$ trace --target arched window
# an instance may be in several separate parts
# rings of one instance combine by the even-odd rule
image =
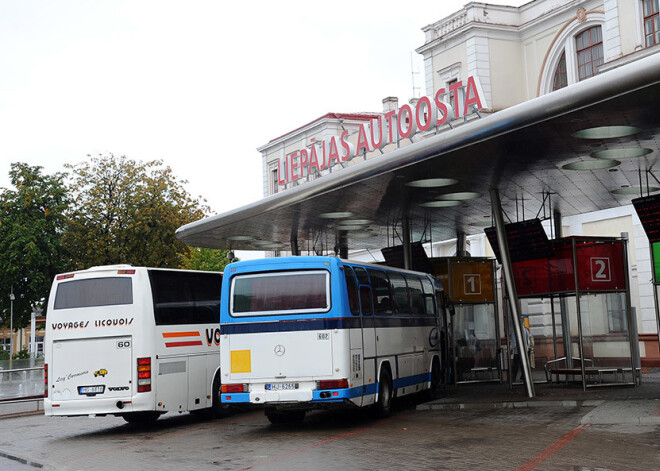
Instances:
[[[567,72],[566,63],[566,56],[564,51],[561,56],[557,64],[554,75],[552,91],[557,90],[566,87],[568,84]]]
[[[656,44],[660,44],[660,16],[659,12],[660,10],[659,0],[643,0],[644,31],[646,47],[650,47]]]
[[[591,11],[577,16],[560,27],[547,52],[539,79],[538,95],[542,95],[560,89],[597,74],[599,66],[604,63],[604,51],[611,46],[610,39],[603,37],[603,27],[605,23],[605,12]]]
[[[578,80],[583,80],[597,74],[598,66],[604,62],[603,53],[603,49],[602,30],[600,26],[595,26],[584,31],[576,36],[576,48],[578,68]]]

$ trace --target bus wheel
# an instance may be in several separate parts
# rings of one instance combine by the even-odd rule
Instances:
[[[295,423],[303,421],[307,411],[303,409],[304,410],[294,410],[286,411],[278,410],[271,407],[265,408],[265,414],[269,421],[273,424],[288,424]]]
[[[219,373],[215,376],[212,387],[212,392],[213,396],[212,399],[211,416],[214,418],[221,418],[226,416],[230,414],[231,410],[230,406],[221,402],[221,384],[220,377]]]
[[[389,372],[385,367],[381,371],[378,383],[378,399],[375,408],[376,416],[379,418],[384,418],[390,415],[392,406],[393,390],[391,377]]]
[[[427,391],[426,395],[428,400],[434,400],[439,396],[440,392],[440,388],[442,383],[441,372],[440,364],[437,358],[434,358],[431,369],[430,382],[430,387]]]
[[[150,424],[154,422],[158,419],[161,414],[159,412],[151,411],[147,411],[143,412],[137,412],[129,413],[122,415],[123,419],[130,424],[141,425],[145,425]]]

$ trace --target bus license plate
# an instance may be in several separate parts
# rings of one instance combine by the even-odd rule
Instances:
[[[299,383],[269,383],[271,384],[266,384],[266,389],[269,390],[274,391],[291,390],[295,390],[299,388]]]
[[[97,385],[99,386],[80,386],[78,387],[78,391],[80,395],[89,395],[100,394],[104,392],[104,390],[105,386],[101,385]]]

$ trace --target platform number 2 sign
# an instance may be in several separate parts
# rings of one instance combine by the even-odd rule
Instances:
[[[464,293],[467,295],[476,295],[481,294],[481,278],[480,274],[464,274]]]
[[[610,260],[608,257],[591,257],[591,275],[592,281],[611,281]]]

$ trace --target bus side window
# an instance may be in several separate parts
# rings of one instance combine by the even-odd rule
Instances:
[[[364,268],[360,267],[353,267],[355,273],[358,281],[358,284],[363,285],[369,285],[370,283],[369,278],[367,272]]]
[[[371,280],[372,293],[374,301],[375,314],[381,316],[388,316],[392,315],[392,306],[390,288],[390,284],[386,273],[379,270],[368,269],[367,271]]]
[[[410,275],[405,276],[407,282],[410,296],[411,304],[411,311],[412,315],[417,316],[422,316],[426,314],[425,303],[424,296],[423,295],[421,281],[418,277]]]
[[[424,294],[424,298],[426,309],[426,315],[432,315],[437,316],[434,300],[435,298],[434,294],[435,292],[433,285],[430,280],[426,278],[422,278],[422,286]]]
[[[358,293],[358,287],[352,268],[349,266],[344,266],[344,272],[346,281],[347,291],[349,302],[349,306],[351,314],[356,316],[360,314],[360,303]]]
[[[402,275],[398,273],[391,273],[389,274],[391,290],[393,294],[393,309],[394,315],[410,315],[410,301],[406,282]]]
[[[360,301],[360,306],[362,315],[369,316],[373,315],[373,305],[371,288],[368,286],[362,285],[359,287]]]

